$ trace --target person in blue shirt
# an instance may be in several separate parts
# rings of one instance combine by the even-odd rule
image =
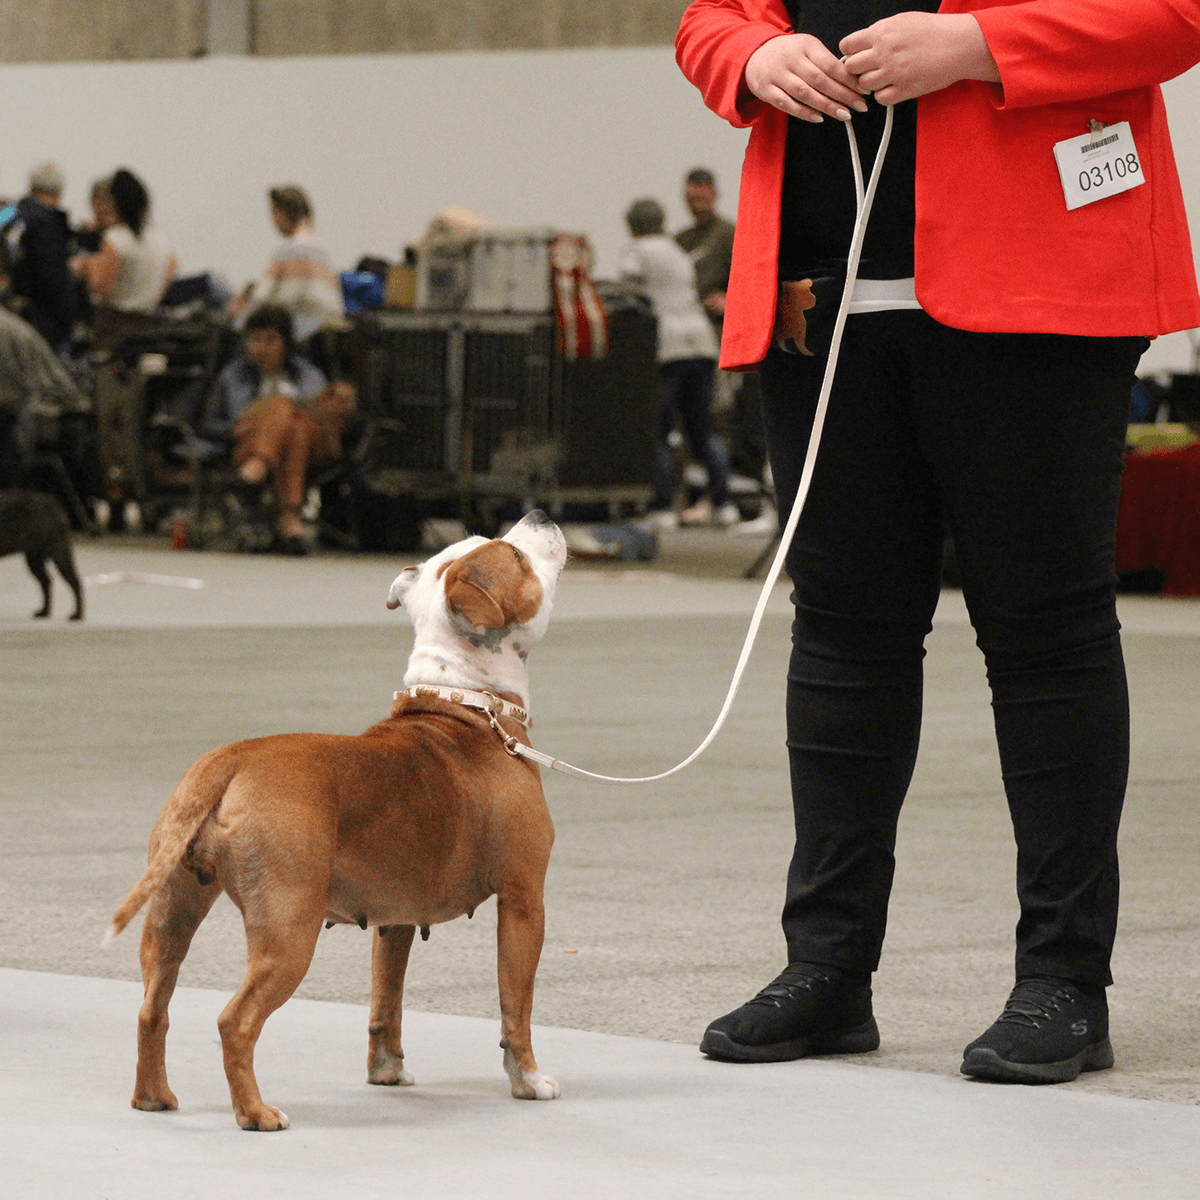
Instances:
[[[203,423],[205,434],[231,444],[233,460],[244,482],[260,485],[271,474],[280,504],[278,550],[300,555],[307,550],[299,510],[304,498],[305,477],[309,462],[327,461],[341,456],[341,432],[354,403],[353,389],[345,382],[330,383],[316,366],[296,352],[291,314],[279,305],[264,305],[249,315],[243,331],[243,352],[229,362],[219,374]]]

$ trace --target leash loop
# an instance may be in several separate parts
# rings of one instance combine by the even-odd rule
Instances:
[[[520,744],[515,753],[579,778],[613,784],[641,784],[665,779],[690,765],[708,748],[724,724],[742,680],[772,591],[781,573],[810,488],[841,344],[843,332],[856,281],[867,224],[892,131],[894,109],[887,105],[883,134],[873,164],[869,182],[864,190],[856,137],[851,122],[846,123],[856,190],[857,212],[847,263],[846,280],[833,331],[827,364],[823,379],[797,494],[780,538],[779,546],[763,584],[725,700],[714,724],[700,745],[686,758],[666,771],[644,777],[614,777],[586,771]]]
[[[530,759],[538,764],[585,780],[614,784],[639,784],[660,781],[688,767],[706,750],[723,727],[741,683],[773,588],[780,575],[811,485],[845,324],[856,281],[864,237],[892,130],[894,109],[887,105],[883,134],[872,167],[869,183],[864,187],[856,137],[851,122],[846,123],[856,193],[857,211],[847,264],[846,280],[833,331],[826,369],[824,374],[797,493],[779,540],[779,545],[760,592],[723,706],[707,736],[688,757],[666,771],[644,777],[615,777],[587,771],[529,747],[503,732],[492,706],[470,704],[485,712],[510,756]],[[409,694],[417,694],[420,689],[412,687]],[[497,697],[483,693],[499,704]]]

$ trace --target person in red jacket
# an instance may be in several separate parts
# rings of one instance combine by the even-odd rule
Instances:
[[[999,1018],[964,1051],[962,1072],[992,1081],[1058,1082],[1113,1065],[1106,998],[1118,909],[1117,831],[1128,771],[1128,699],[1115,605],[1114,539],[1130,390],[1149,336],[1200,325],[1200,298],[1159,84],[1200,61],[1200,4],[1193,0],[944,0],[693,0],[676,39],[678,63],[716,113],[749,132],[720,365],[761,371],[767,443],[782,515],[795,499],[828,350],[820,313],[838,301],[856,210],[845,124],[851,123],[868,166],[881,137],[885,104],[896,120],[869,226],[810,492],[786,561],[796,606],[787,694],[787,736],[796,837],[782,918],[789,964],[759,995],[707,1027],[700,1050],[712,1057],[745,1063],[874,1050],[879,1044],[869,985],[883,942],[899,813],[915,762],[921,717],[923,643],[938,599],[944,529],[952,534],[972,623],[986,662],[1003,777],[1017,848],[1016,983]]]

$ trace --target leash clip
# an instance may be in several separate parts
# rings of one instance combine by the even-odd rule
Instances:
[[[483,710],[486,714],[490,724],[499,737],[506,753],[513,757],[518,757],[520,752],[517,748],[520,744],[516,737],[505,733],[499,722],[495,707],[490,707]],[[483,693],[489,696],[495,706],[501,705],[499,698],[489,693]]]

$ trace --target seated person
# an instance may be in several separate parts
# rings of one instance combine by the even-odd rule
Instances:
[[[283,239],[275,249],[263,278],[250,285],[231,307],[231,314],[236,317],[248,307],[270,304],[282,306],[292,314],[297,342],[305,342],[320,328],[340,322],[345,312],[340,280],[332,265],[328,249],[314,232],[312,204],[303,189],[290,185],[271,188],[268,194],[271,220]]]
[[[53,348],[57,349],[69,340],[81,308],[79,286],[69,267],[70,233],[68,219],[60,204],[64,185],[62,174],[53,164],[46,163],[31,173],[29,194],[16,205],[12,220],[5,230],[12,290],[25,301],[26,311],[22,313]]]
[[[79,252],[89,254],[99,252],[102,246],[104,234],[120,222],[111,194],[112,176],[95,180],[91,186],[89,200],[92,216],[87,222],[73,230],[75,244]]]
[[[91,406],[50,346],[32,325],[0,305],[0,487],[22,486],[30,456],[37,450],[39,441],[39,420],[64,414],[86,412]]]
[[[353,389],[346,382],[330,383],[312,363],[295,353],[292,316],[283,307],[265,304],[249,315],[244,328],[244,353],[231,360],[219,374],[204,422],[205,433],[234,443],[233,460],[243,481],[256,485],[272,474],[281,509],[276,547],[284,553],[303,554],[307,550],[299,510],[304,498],[305,475],[308,465],[341,457],[341,432],[354,403]]]
[[[166,239],[150,221],[150,196],[141,180],[126,168],[120,168],[108,182],[108,193],[116,221],[103,231],[99,252],[78,256],[71,265],[87,284],[96,312],[94,333],[98,342],[112,342],[127,334],[137,333],[152,325],[167,287],[178,271],[178,262]]]

